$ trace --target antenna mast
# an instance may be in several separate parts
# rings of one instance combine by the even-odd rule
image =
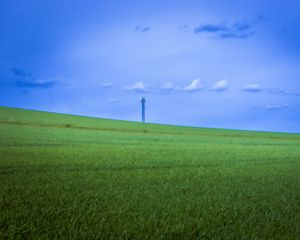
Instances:
[[[141,98],[142,110],[142,122],[145,123],[145,104],[146,100],[145,97],[143,97]]]

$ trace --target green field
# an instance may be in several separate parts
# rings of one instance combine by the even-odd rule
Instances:
[[[0,239],[281,239],[300,239],[300,134],[272,133],[184,127],[140,123],[92,118],[0,107]]]

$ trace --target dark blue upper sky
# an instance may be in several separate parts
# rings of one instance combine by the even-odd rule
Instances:
[[[147,0],[131,1],[109,0],[0,0],[0,105],[101,117],[140,121],[140,96],[146,96],[147,120],[151,122],[209,127],[246,129],[274,131],[300,132],[300,4],[299,0],[237,1],[197,0]]]

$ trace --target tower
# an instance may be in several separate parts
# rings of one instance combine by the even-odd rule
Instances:
[[[145,104],[146,100],[145,97],[143,97],[141,98],[142,112],[142,122],[145,122]]]

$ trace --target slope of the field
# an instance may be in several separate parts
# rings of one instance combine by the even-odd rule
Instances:
[[[269,133],[157,125],[83,117],[0,107],[0,239],[300,239],[300,134]]]

